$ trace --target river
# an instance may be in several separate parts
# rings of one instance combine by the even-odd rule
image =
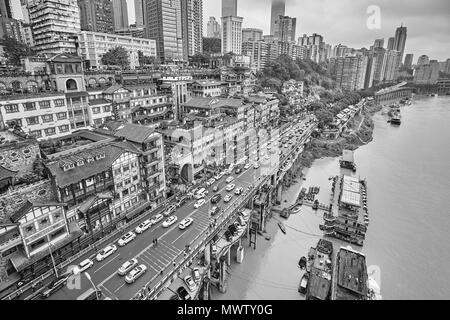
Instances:
[[[388,117],[380,112],[374,116],[375,128],[373,141],[354,152],[360,178],[367,178],[370,223],[363,248],[369,268],[378,267],[377,277],[383,299],[450,299],[450,269],[448,265],[450,258],[450,142],[450,97],[427,97],[418,99],[410,106],[401,108],[402,125],[396,128],[387,123]],[[246,258],[241,266],[235,263],[231,266],[229,289],[226,294],[213,294],[214,299],[300,299],[296,290],[300,277],[297,261],[320,239],[318,225],[322,221],[321,216],[304,207],[301,214],[293,215],[285,223],[288,228],[287,235],[282,234],[274,221],[268,226],[268,232],[272,237],[271,241],[259,240],[257,250],[246,248]],[[300,186],[321,186],[319,201],[328,203],[331,186],[329,178],[339,173],[338,158],[327,158],[315,161],[312,167],[306,171],[306,180],[291,188],[283,196],[287,205],[291,203],[298,193]]]

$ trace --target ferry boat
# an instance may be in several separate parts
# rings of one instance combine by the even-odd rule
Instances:
[[[356,170],[356,165],[354,159],[354,152],[350,150],[343,150],[343,155],[341,158],[340,163],[340,167],[345,169],[349,169],[353,171],[354,173]]]
[[[401,124],[401,120],[400,113],[398,112],[394,112],[390,121],[391,124],[394,125],[399,125]]]

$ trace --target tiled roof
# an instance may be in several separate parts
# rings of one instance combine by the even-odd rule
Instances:
[[[190,100],[183,104],[183,106],[201,108],[208,109],[224,107],[239,107],[243,105],[243,103],[241,99],[218,98],[210,97],[194,97],[190,99]]]
[[[114,135],[114,136],[124,138],[129,141],[137,143],[142,143],[151,135],[155,132],[153,128],[144,126],[143,125],[129,124],[122,124],[115,130]]]
[[[18,171],[13,171],[3,167],[4,166],[0,166],[0,181],[9,178],[11,178],[15,177]]]
[[[81,153],[71,154],[57,160],[47,163],[47,166],[55,180],[58,187],[65,187],[83,180],[90,177],[108,170],[116,159],[123,153],[127,151],[122,147],[110,143],[110,144],[85,150]],[[76,166],[77,159],[85,160],[90,157],[94,157],[99,156],[101,157],[89,163],[86,160],[83,166]],[[63,169],[64,164],[75,164],[75,168],[65,171]]]
[[[111,104],[111,102],[105,99],[94,99],[89,101],[89,105],[94,106],[96,105]]]
[[[27,213],[28,213],[31,208],[36,207],[58,206],[62,206],[66,204],[62,203],[34,203],[27,200],[21,208],[17,211],[10,217],[12,222],[16,223]]]
[[[124,89],[122,85],[114,85],[110,87],[103,91],[104,94],[112,94],[118,90],[120,89]]]

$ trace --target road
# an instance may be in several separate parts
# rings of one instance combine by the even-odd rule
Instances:
[[[73,263],[78,263],[89,257],[94,261],[94,265],[87,271],[90,275],[94,284],[101,289],[104,294],[112,299],[121,300],[127,300],[134,296],[145,285],[150,282],[161,280],[161,271],[166,275],[169,268],[185,249],[185,246],[207,230],[213,220],[209,215],[209,211],[212,206],[210,200],[214,194],[211,187],[218,185],[222,199],[218,205],[222,208],[232,205],[239,198],[233,193],[225,190],[227,184],[225,180],[229,177],[225,175],[217,182],[208,188],[210,194],[206,197],[207,203],[195,210],[195,199],[188,201],[173,214],[178,218],[177,222],[167,229],[162,227],[162,221],[148,230],[142,235],[137,235],[136,239],[123,247],[119,247],[117,243],[119,236],[114,241],[118,249],[115,253],[101,262],[97,262],[91,254],[80,258]],[[266,149],[270,144],[272,153],[266,151],[270,158],[261,157],[261,167],[255,170],[252,166],[238,175],[232,174],[236,188],[241,187],[246,188],[279,165],[279,150],[275,143],[263,142],[261,149]],[[80,283],[73,286],[66,286],[56,292],[47,299],[51,300],[74,300],[93,286],[83,273],[79,279]],[[136,259],[147,266],[147,272],[132,284],[128,284],[124,281],[124,277],[118,276],[117,271],[121,265],[132,258]],[[306,120],[286,126],[286,130],[280,134],[280,140],[287,138],[291,129],[303,127]],[[183,231],[178,228],[179,223],[187,216],[195,219],[192,225]],[[232,200],[227,204],[222,203],[226,194],[233,194]],[[281,149],[285,155],[290,150],[290,146]],[[155,247],[152,241],[158,237],[158,243]],[[213,218],[219,219],[222,212]]]

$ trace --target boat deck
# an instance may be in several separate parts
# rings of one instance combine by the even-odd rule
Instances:
[[[342,247],[338,254],[337,261],[337,281],[336,300],[346,300],[365,299],[367,296],[367,269],[365,256],[352,250],[348,250]]]
[[[329,294],[331,285],[331,275],[328,273],[313,267],[311,270],[308,283],[306,298],[311,299],[326,300]]]

